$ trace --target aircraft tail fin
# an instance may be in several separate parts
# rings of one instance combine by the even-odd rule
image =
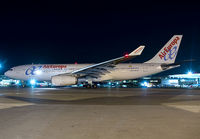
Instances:
[[[174,63],[178,52],[182,37],[182,35],[174,35],[164,46],[153,58],[146,62],[144,63]]]

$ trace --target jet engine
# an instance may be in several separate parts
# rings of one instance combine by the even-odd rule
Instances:
[[[64,86],[77,84],[77,78],[69,75],[56,75],[58,76],[53,76],[51,79],[52,85],[57,86]]]

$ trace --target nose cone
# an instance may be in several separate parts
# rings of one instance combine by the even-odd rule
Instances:
[[[10,71],[6,71],[4,74],[5,76],[10,77]]]

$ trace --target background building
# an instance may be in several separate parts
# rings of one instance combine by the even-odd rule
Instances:
[[[187,74],[181,74],[171,75],[160,77],[153,76],[149,77],[146,77],[138,79],[129,80],[113,81],[111,80],[106,82],[98,83],[98,87],[111,87],[116,88],[114,87],[127,88],[145,87],[162,88],[187,88],[199,88],[200,86],[200,74],[198,73],[192,74],[194,73],[189,73]],[[50,82],[39,82],[33,79],[29,81],[23,81],[11,79],[8,78],[3,75],[1,75],[0,78],[0,87],[52,87]],[[77,87],[77,85],[72,85],[74,86],[72,87]],[[82,87],[82,85],[78,85],[80,87]]]

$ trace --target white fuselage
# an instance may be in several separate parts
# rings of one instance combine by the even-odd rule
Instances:
[[[149,60],[144,63],[138,63],[118,64],[131,59],[135,57],[140,55],[145,47],[146,46],[140,46],[136,49],[130,53],[124,56],[116,58],[95,64],[47,64],[25,65],[14,67],[7,71],[5,75],[13,79],[26,80],[34,79],[40,81],[51,81],[52,84],[56,86],[62,86],[75,84],[84,82],[88,82],[90,84],[93,82],[99,82],[107,80],[123,80],[134,79],[154,74],[167,70],[180,66],[174,63],[178,52],[182,37],[182,35],[174,35],[163,47],[153,58]]]
[[[7,76],[14,79],[25,80],[35,79],[39,81],[51,81],[52,76],[53,76],[66,73],[71,73],[71,72],[82,68],[93,64],[43,64],[38,64],[36,65],[25,65],[14,67],[7,71],[5,74]],[[163,71],[162,67],[161,69],[161,64],[145,63],[141,63],[135,64],[132,63],[128,64],[119,64],[108,72],[106,72],[100,77],[96,79],[93,80],[96,81],[115,80],[122,80],[133,79],[142,77],[158,73]]]

